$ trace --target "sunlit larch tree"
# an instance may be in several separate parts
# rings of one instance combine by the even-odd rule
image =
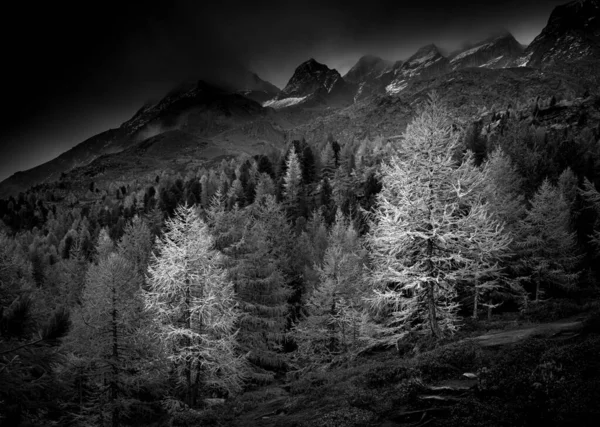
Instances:
[[[505,235],[499,222],[492,219],[480,197],[481,186],[484,176],[473,164],[472,154],[467,154],[460,164],[454,161],[460,134],[453,130],[450,113],[433,95],[425,104],[420,113],[408,126],[395,154],[381,169],[382,190],[377,197],[378,206],[374,212],[369,241],[372,252],[373,268],[372,278],[374,290],[368,301],[375,315],[387,325],[390,342],[410,330],[428,330],[432,336],[439,338],[457,330],[458,324],[456,296],[459,286],[468,286],[473,293],[476,310],[482,280],[498,269],[497,258],[508,246],[510,241]]]
[[[157,241],[157,253],[153,258],[148,269],[149,289],[144,295],[146,307],[155,316],[159,329],[159,335],[166,347],[168,357],[176,369],[179,380],[185,391],[184,401],[190,406],[195,406],[202,386],[218,389],[225,393],[240,391],[244,369],[244,359],[236,354],[236,325],[239,315],[235,300],[233,283],[228,280],[226,271],[222,267],[222,255],[214,249],[214,240],[211,236],[208,227],[200,218],[194,208],[178,206],[173,218],[167,221],[165,235]]]

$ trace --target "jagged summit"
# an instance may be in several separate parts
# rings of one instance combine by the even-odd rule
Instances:
[[[374,55],[368,54],[362,56],[357,62],[343,77],[345,81],[356,86],[356,92],[353,99],[357,101],[375,93],[382,93],[385,86],[391,79],[391,73],[394,67],[394,62],[386,60]]]
[[[356,93],[353,99],[356,101],[372,94],[382,92],[385,85],[390,79],[385,80],[393,69],[394,63],[371,54],[368,54],[361,57],[357,62],[344,76],[344,80],[357,86]]]
[[[308,102],[323,104],[346,102],[351,99],[352,93],[352,89],[344,80],[338,71],[334,69],[330,69],[327,65],[317,62],[313,57],[300,64],[295,70],[291,78],[285,87],[277,96],[262,105],[277,109]]]
[[[341,76],[337,70],[331,69],[324,64],[318,62],[313,58],[312,58],[300,64],[296,69],[292,77],[287,84],[278,97],[280,99],[290,97],[299,97],[311,95],[318,91],[330,92],[335,87],[336,83],[341,82]]]
[[[366,81],[370,81],[378,77],[392,67],[393,63],[374,55],[367,54],[361,57],[355,65],[344,75],[344,79],[349,82],[356,83],[362,83]]]

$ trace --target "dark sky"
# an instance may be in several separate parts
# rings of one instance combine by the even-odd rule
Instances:
[[[543,28],[553,8],[566,0],[466,1],[431,1],[369,0],[353,6],[348,0],[320,1],[304,0],[255,1],[148,1],[139,4],[90,1],[73,4],[50,1],[41,6],[30,2],[14,2],[9,6],[3,5],[0,37],[3,111],[0,129],[0,180],[19,170],[25,170],[55,157],[87,138],[124,122],[147,100],[161,96],[178,82],[200,78],[236,65],[243,65],[279,87],[284,87],[297,65],[311,57],[344,74],[364,53],[372,53],[391,60],[405,59],[422,46],[432,42],[447,50],[456,49],[466,42],[481,39],[502,28],[508,29],[522,44],[528,44]]]

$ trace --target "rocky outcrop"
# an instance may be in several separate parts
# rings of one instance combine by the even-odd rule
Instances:
[[[404,90],[412,80],[423,78],[439,76],[449,71],[449,60],[441,54],[439,50],[434,44],[430,44],[421,48],[405,62],[394,71],[392,80],[386,87],[387,94],[396,94]]]
[[[509,66],[514,63],[516,59],[520,57],[524,50],[523,46],[509,33],[493,37],[457,52],[450,56],[450,66],[452,70],[471,67],[494,68],[503,68]]]

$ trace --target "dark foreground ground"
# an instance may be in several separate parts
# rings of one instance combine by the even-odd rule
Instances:
[[[597,425],[600,414],[600,313],[597,303],[586,303],[582,305],[559,301],[548,303],[524,316],[505,316],[493,320],[466,324],[460,336],[444,343],[417,343],[407,346],[401,353],[393,349],[337,360],[327,366],[305,372],[296,378],[257,388],[223,404],[204,411],[189,413],[174,421],[173,425],[297,427],[376,426],[388,427],[403,426],[578,426]]]

